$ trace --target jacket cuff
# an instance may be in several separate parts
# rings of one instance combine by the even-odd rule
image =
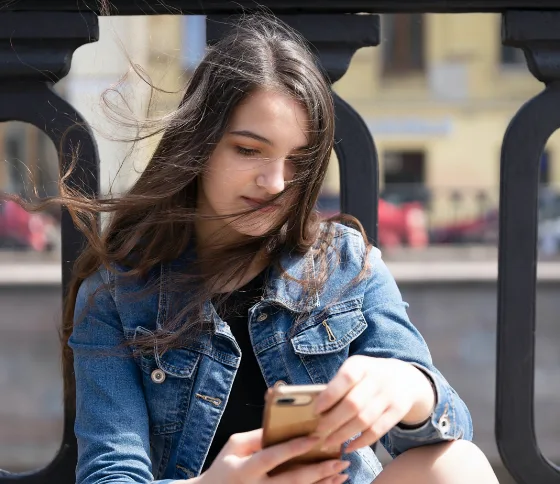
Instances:
[[[402,453],[410,448],[422,445],[460,439],[464,437],[466,422],[462,422],[458,421],[455,411],[455,395],[449,384],[442,376],[437,374],[418,364],[413,365],[424,373],[431,381],[436,394],[436,401],[434,409],[431,416],[422,424],[416,427],[405,426],[405,427],[396,426],[389,432],[388,436],[391,443],[391,447],[398,453]]]

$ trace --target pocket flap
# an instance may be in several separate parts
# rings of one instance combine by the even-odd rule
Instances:
[[[324,354],[336,352],[347,346],[361,334],[367,327],[367,323],[360,309],[355,309],[350,311],[334,314],[328,314],[316,324],[305,329],[296,335],[291,339],[294,351],[299,354]]]
[[[142,369],[147,372],[151,372],[157,367],[169,375],[181,378],[190,378],[193,374],[196,368],[200,358],[200,353],[186,348],[171,348],[164,352],[159,350],[156,343],[154,345],[154,354],[150,355],[142,354],[140,357]],[[153,336],[153,332],[142,327],[136,327],[134,338],[138,335],[144,336],[151,335]]]

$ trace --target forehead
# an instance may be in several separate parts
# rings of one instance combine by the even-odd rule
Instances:
[[[296,100],[290,96],[276,91],[269,91],[259,90],[246,97],[244,101],[237,106],[233,113],[230,123],[231,130],[248,130],[255,131],[268,139],[276,146],[303,146],[308,145],[309,118],[305,108]]]

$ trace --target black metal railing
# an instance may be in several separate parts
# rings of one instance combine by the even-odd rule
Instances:
[[[539,160],[547,139],[560,125],[560,11],[557,0],[307,0],[259,0],[262,4],[302,31],[316,47],[331,79],[335,81],[345,73],[351,56],[359,47],[377,45],[379,22],[378,16],[347,15],[353,13],[413,12],[503,12],[503,39],[506,44],[524,49],[531,73],[545,85],[544,90],[522,107],[513,119],[505,135],[501,163],[500,214],[496,439],[505,465],[518,482],[530,484],[560,483],[560,470],[544,458],[536,442],[533,409],[535,342],[535,297]],[[45,131],[58,147],[63,131],[83,119],[73,107],[53,92],[52,85],[68,73],[72,54],[78,46],[98,39],[97,15],[99,2],[94,0],[2,0],[0,4],[0,121],[20,120],[30,123]],[[377,216],[377,160],[373,140],[363,120],[344,100],[335,95],[337,117],[337,152],[341,165],[341,209],[361,218],[371,238],[376,238]],[[115,15],[164,14],[194,14],[217,15],[232,14],[255,6],[253,0],[168,0],[164,2],[143,0],[110,0],[110,12]],[[0,476],[0,483],[73,483],[76,453],[71,406],[67,400],[63,443],[59,453],[51,464],[36,473]],[[99,163],[93,138],[86,128],[72,130],[61,151],[66,158],[72,146],[81,145],[84,170],[75,171],[83,177],[71,182],[97,193]],[[84,242],[65,211],[62,216],[63,286],[68,283],[71,266]]]

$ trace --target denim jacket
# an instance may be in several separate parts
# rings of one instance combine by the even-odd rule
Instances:
[[[76,303],[76,324],[68,344],[73,350],[76,381],[76,411],[75,432],[78,443],[77,484],[169,483],[199,475],[228,398],[242,355],[228,324],[218,317],[212,305],[208,303],[207,316],[214,329],[183,347],[161,352],[155,343],[153,353],[139,354],[121,342],[152,333],[166,320],[170,306],[169,274],[180,264],[176,261],[157,267],[155,278],[160,288],[139,298],[126,297],[144,290],[147,281],[122,280],[118,273],[101,268],[81,284]],[[430,419],[423,425],[414,429],[395,427],[380,440],[391,455],[395,456],[413,447],[449,440],[472,438],[472,424],[468,408],[433,364],[426,343],[409,320],[401,295],[378,250],[373,248],[369,253],[371,273],[359,283],[351,283],[361,270],[366,247],[360,233],[341,225],[334,225],[335,235],[333,245],[339,255],[324,288],[312,298],[301,298],[301,285],[281,275],[272,267],[262,299],[250,309],[248,321],[253,348],[267,386],[282,382],[290,384],[320,384],[329,382],[346,359],[353,355],[400,359],[414,364],[432,379],[437,395],[436,407]],[[368,447],[343,456],[351,461],[348,483],[370,484],[381,471],[381,466],[373,451]],[[284,254],[281,259],[283,269],[297,280],[314,268],[314,258],[310,250],[306,255]]]

